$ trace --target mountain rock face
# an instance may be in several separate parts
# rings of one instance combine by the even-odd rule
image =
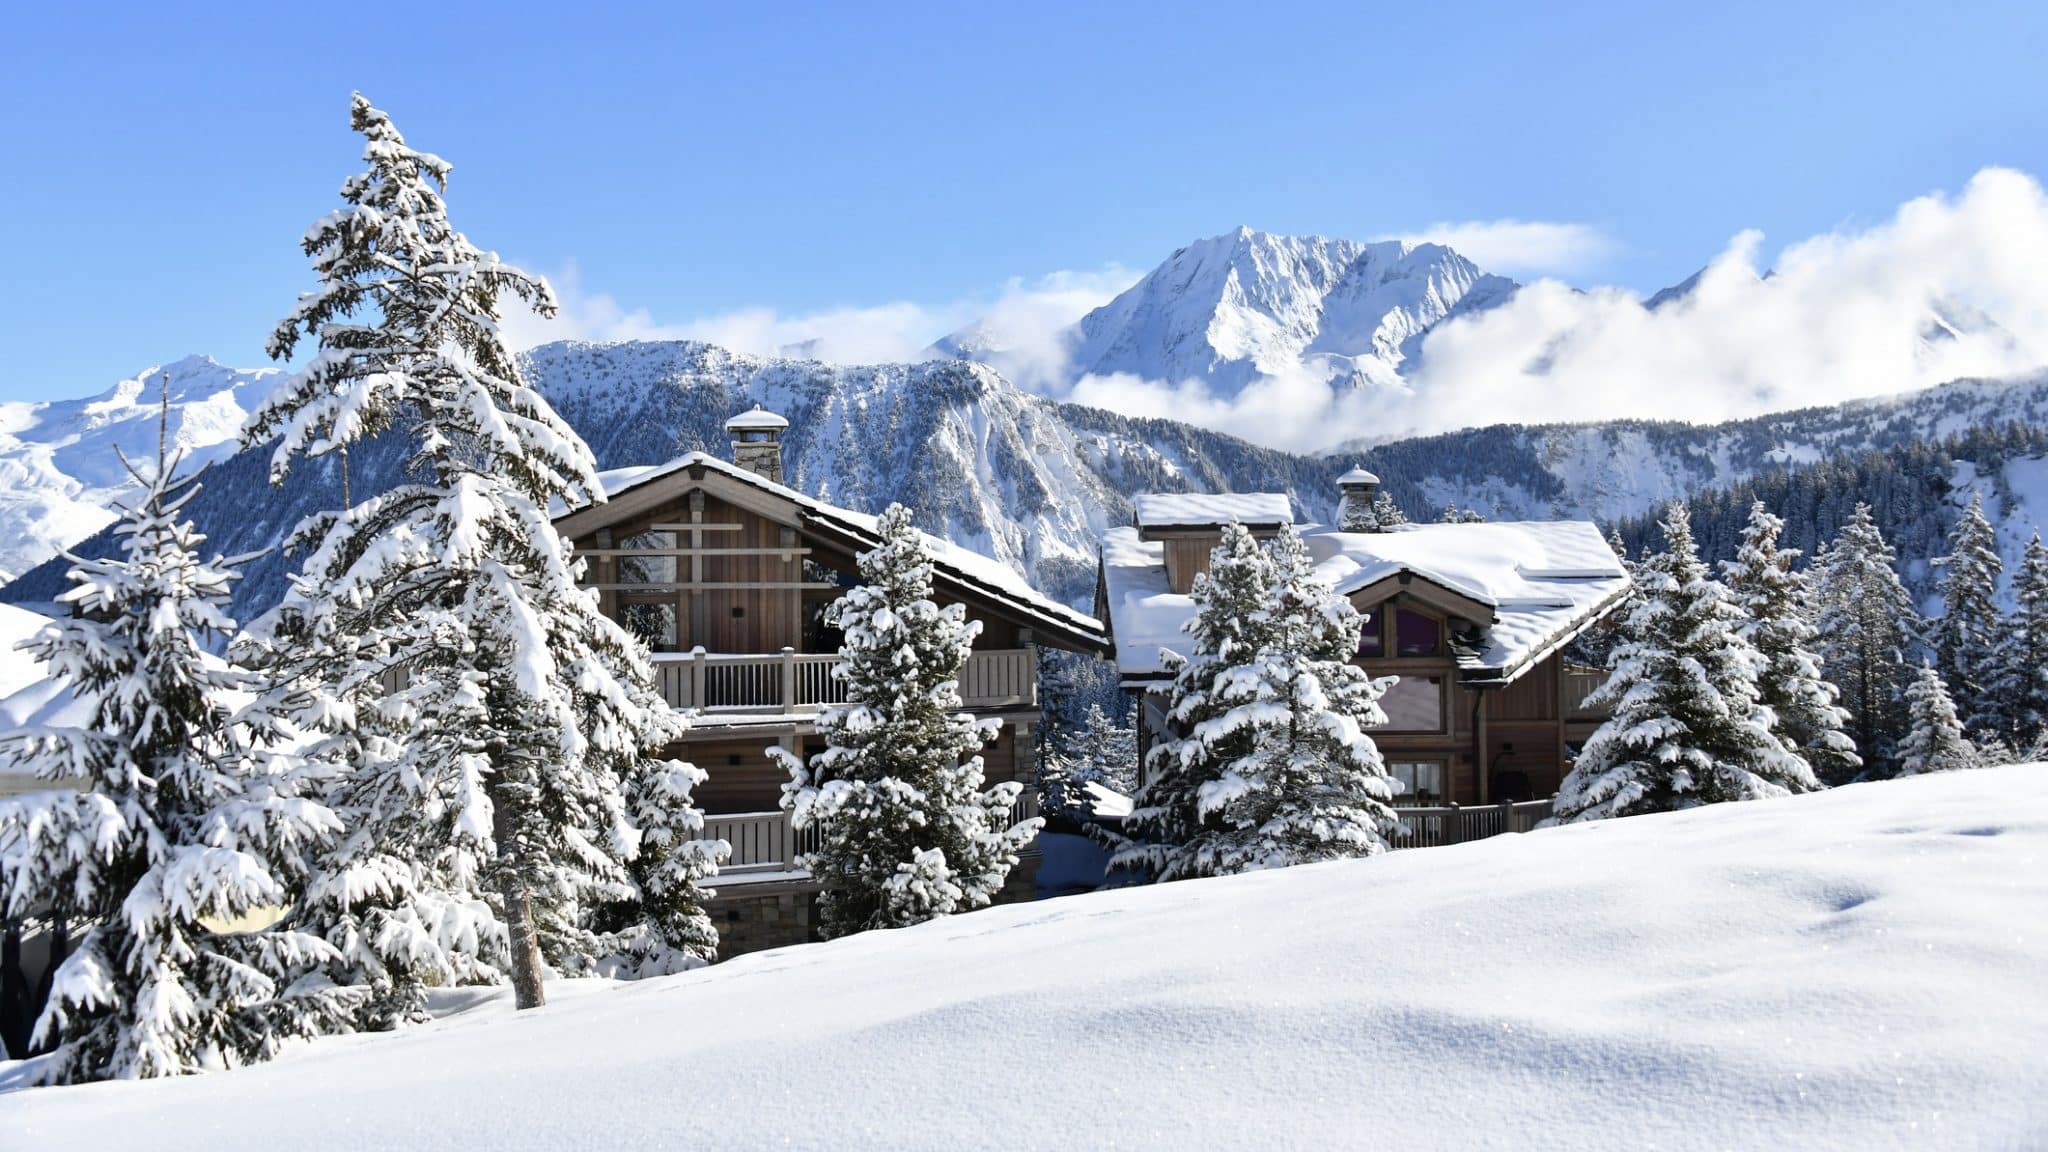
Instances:
[[[1215,393],[1233,395],[1257,378],[1310,371],[1342,388],[1394,383],[1428,331],[1449,317],[1494,306],[1516,291],[1516,282],[1485,272],[1451,249],[1436,244],[1362,243],[1318,237],[1287,237],[1242,228],[1180,249],[1132,287],[1089,314],[1065,334],[1067,384],[1086,376],[1124,374],[1163,382],[1204,381]],[[975,324],[934,344],[933,353],[1004,365],[1002,336]]]
[[[1838,454],[1885,450],[2014,422],[2048,423],[2048,375],[2020,381],[1964,381],[1900,398],[1786,413],[1709,427],[1636,421],[1552,426],[1499,425],[1320,456],[1290,455],[1175,421],[1127,417],[1028,394],[985,366],[961,361],[858,367],[746,356],[697,342],[551,343],[525,355],[528,376],[586,438],[603,468],[659,463],[689,451],[728,452],[724,420],[758,403],[789,418],[784,467],[789,483],[812,495],[870,513],[898,500],[913,508],[922,527],[1009,564],[1070,604],[1090,604],[1100,531],[1131,520],[1131,496],[1148,491],[1285,491],[1303,518],[1324,520],[1335,512],[1335,476],[1362,462],[1413,519],[1433,518],[1448,502],[1494,519],[1588,517],[1609,524],[1640,516],[1663,501],[1717,491],[1786,469],[1832,470]],[[278,490],[267,485],[268,449],[226,455],[211,466],[191,509],[213,547],[232,554],[273,546],[304,514],[340,503],[338,477],[330,461],[304,465]],[[244,617],[276,600],[292,563],[273,551],[251,563],[236,600]],[[359,494],[398,478],[402,445],[387,440],[351,453],[352,478]],[[266,375],[234,373],[203,361],[188,375],[214,381],[222,421],[233,399],[236,425]],[[2016,560],[2024,523],[2048,521],[2048,490],[2019,483],[2001,506]],[[65,562],[41,563],[0,592],[0,600],[47,601],[63,589]],[[77,549],[103,555],[112,545],[104,531]],[[153,420],[123,433],[155,445]]]
[[[156,459],[162,381],[168,377],[171,403],[165,433],[171,448],[183,451],[189,468],[231,454],[245,414],[283,378],[275,369],[236,370],[199,355],[148,369],[92,397],[73,401],[0,403],[0,582],[12,577],[112,522],[115,502],[137,487],[120,457],[146,467]]]

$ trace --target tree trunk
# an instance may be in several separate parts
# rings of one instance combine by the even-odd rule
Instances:
[[[500,874],[516,1008],[522,1010],[545,1004],[540,961],[529,893],[521,869],[510,805],[501,793],[493,796],[493,831]]]

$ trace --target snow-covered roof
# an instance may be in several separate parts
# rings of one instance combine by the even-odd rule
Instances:
[[[1339,477],[1337,483],[1340,488],[1364,485],[1376,485],[1380,482],[1378,476],[1362,467],[1355,467]]]
[[[1222,494],[1141,494],[1133,499],[1138,525],[1143,528],[1168,528],[1216,525],[1234,521],[1248,525],[1275,525],[1293,523],[1290,498],[1284,493],[1226,493]]]
[[[787,419],[756,404],[751,410],[743,412],[731,418],[724,426],[729,431],[780,431],[790,426]]]
[[[1468,681],[1510,681],[1603,614],[1626,592],[1628,576],[1594,524],[1583,521],[1536,521],[1413,525],[1387,533],[1349,533],[1316,524],[1299,530],[1321,577],[1344,595],[1403,573],[1432,582],[1491,610],[1492,616],[1475,643],[1458,646],[1455,654]],[[1142,540],[1138,529],[1120,528],[1103,537],[1103,585],[1120,674],[1136,681],[1164,674],[1161,649],[1188,650],[1184,625],[1195,614],[1192,597],[1170,591],[1162,543]]]
[[[1064,631],[1090,646],[1107,649],[1107,632],[1102,622],[1039,592],[1023,576],[1001,562],[929,533],[922,533],[939,577],[949,578],[993,596]],[[803,516],[853,537],[867,548],[880,543],[879,517],[827,504],[712,454],[692,452],[661,465],[615,469],[598,474],[608,499],[681,471],[701,466],[795,504]],[[556,519],[566,515],[558,503],[550,509]]]

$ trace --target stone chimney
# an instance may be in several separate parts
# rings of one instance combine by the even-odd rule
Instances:
[[[1341,499],[1339,509],[1339,529],[1348,532],[1377,532],[1383,529],[1376,506],[1379,482],[1377,476],[1361,467],[1355,467],[1338,478]]]
[[[732,436],[732,458],[736,465],[778,484],[783,483],[781,437],[789,421],[757,404],[753,408],[730,419],[724,427]]]

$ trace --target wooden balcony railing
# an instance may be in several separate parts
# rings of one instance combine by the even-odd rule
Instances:
[[[711,815],[705,817],[704,840],[726,840],[732,852],[719,874],[727,876],[767,873],[802,873],[797,857],[818,848],[818,838],[815,829],[796,830],[790,823],[788,812],[772,812]],[[1037,792],[1026,788],[1011,807],[1009,818],[1010,826],[1040,815]]]
[[[845,703],[845,685],[832,673],[839,660],[838,654],[805,654],[786,648],[779,653],[734,655],[709,653],[700,648],[686,653],[663,653],[654,655],[655,674],[663,697],[673,707],[688,710],[799,713],[815,711],[821,705]],[[1034,707],[1038,704],[1036,653],[1029,648],[971,652],[958,680],[964,705],[975,708]]]
[[[1390,839],[1389,848],[1398,849],[1444,846],[1510,833],[1528,832],[1551,814],[1551,800],[1468,806],[1396,806],[1407,834]]]

